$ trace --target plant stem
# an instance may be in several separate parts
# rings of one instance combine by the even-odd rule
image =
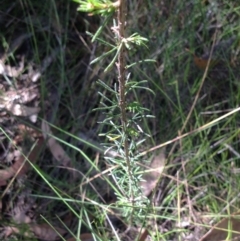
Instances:
[[[126,79],[125,74],[126,70],[125,67],[126,65],[125,46],[126,45],[122,44],[118,57],[118,61],[117,66],[118,71],[119,91],[120,98],[119,101],[119,105],[121,113],[121,120],[122,128],[124,135],[124,149],[126,162],[128,170],[129,178],[130,176],[129,188],[131,195],[131,199],[132,203],[134,200],[134,196],[132,187],[133,183],[133,179],[131,171],[131,166],[129,156],[128,136],[127,127],[126,106],[125,91]],[[122,43],[122,41],[125,37],[125,25],[126,5],[126,1],[124,0],[120,0],[119,3],[120,3],[118,11],[118,26],[119,42]]]

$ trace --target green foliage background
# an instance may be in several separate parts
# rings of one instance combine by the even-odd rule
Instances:
[[[238,107],[239,103],[239,47],[238,42],[231,50],[231,59],[224,61],[224,65],[210,70],[207,75],[195,65],[193,53],[199,57],[210,51],[212,44],[239,35],[239,7],[237,1],[202,1],[198,0],[178,1],[170,1],[133,0],[128,2],[126,34],[130,37],[134,32],[148,39],[147,48],[143,46],[132,46],[128,52],[127,63],[132,83],[138,83],[143,80],[148,80],[141,83],[143,88],[136,88],[126,96],[134,104],[128,107],[137,109],[139,102],[154,118],[142,118],[140,124],[146,135],[141,134],[135,138],[138,143],[136,154],[163,143],[166,147],[168,177],[162,176],[156,191],[146,202],[146,210],[139,214],[138,227],[149,227],[151,240],[166,240],[189,231],[175,227],[175,223],[188,215],[196,227],[207,222],[204,218],[207,214],[218,220],[221,215],[238,210],[238,191],[239,179],[237,174],[239,165],[239,128],[238,112],[227,117],[223,115]],[[39,84],[41,91],[41,106],[44,113],[47,109],[46,99],[55,106],[47,113],[49,120],[56,128],[54,134],[68,143],[66,150],[79,169],[79,159],[88,159],[94,163],[95,153],[90,146],[92,142],[87,140],[82,146],[83,141],[79,133],[84,133],[98,143],[113,145],[106,136],[97,136],[101,133],[110,133],[111,125],[98,125],[108,116],[116,116],[120,113],[115,109],[100,111],[91,111],[100,107],[100,103],[106,103],[106,98],[112,100],[115,94],[107,91],[105,87],[97,82],[99,79],[113,90],[116,88],[117,76],[113,67],[107,73],[103,71],[111,62],[114,55],[110,54],[96,63],[89,65],[93,60],[111,50],[115,43],[111,20],[106,24],[106,17],[93,16],[75,11],[79,5],[71,1],[12,1],[3,0],[1,4],[0,21],[1,52],[7,50],[16,37],[22,34],[33,35],[17,50],[16,55],[24,52],[27,60],[39,64],[46,55],[57,47],[63,49],[57,59],[42,77]],[[104,230],[107,213],[101,210],[108,205],[101,203],[96,194],[86,189],[90,200],[85,206],[79,203],[73,205],[73,209],[82,207],[78,219],[84,220],[84,226],[105,238],[120,239],[112,227]],[[109,184],[122,199],[122,203],[112,207],[116,209],[126,217],[125,195],[118,191],[112,179],[107,177]],[[92,37],[87,32],[94,34],[101,26],[105,26],[99,36],[108,45],[96,41],[92,42]],[[99,219],[95,219],[96,225],[91,224],[88,213],[99,214]],[[137,159],[141,163],[149,163],[150,154]],[[192,209],[202,218],[196,219],[191,212],[187,198],[191,201]],[[160,226],[170,219],[172,224],[164,226],[166,231],[160,233]],[[109,163],[102,158],[99,169],[108,167]],[[189,133],[186,137],[176,141],[169,141],[184,133]],[[124,172],[117,182],[120,187],[124,183]],[[59,190],[65,190],[65,184],[60,182]],[[136,170],[136,180],[141,177],[141,172]],[[79,148],[87,157],[80,155]],[[99,205],[91,205],[95,200]],[[63,174],[63,180],[68,180]],[[70,198],[75,199],[75,193]],[[140,142],[146,138],[145,143]],[[128,225],[127,219],[123,221]]]

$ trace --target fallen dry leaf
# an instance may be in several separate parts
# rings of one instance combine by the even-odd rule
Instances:
[[[60,235],[64,235],[66,232],[67,231],[59,228],[52,228],[50,225],[46,224],[27,224],[19,228],[12,226],[13,227],[9,226],[4,228],[4,236],[7,237],[8,237],[13,234],[20,234],[26,237],[32,238],[34,237],[47,241],[53,241],[58,240]],[[27,228],[27,232],[26,230]]]
[[[67,167],[71,174],[73,179],[77,178],[76,177],[76,173],[72,166],[71,160],[70,158],[63,149],[61,145],[52,137],[52,133],[49,126],[46,121],[42,120],[41,128],[42,130],[43,135],[51,152],[57,161],[64,166]]]
[[[37,238],[42,239],[48,241],[54,241],[58,239],[59,239],[59,235],[63,236],[66,232],[66,230],[56,227],[51,227],[50,225],[46,224],[31,224],[30,226],[30,230],[31,230]]]
[[[26,117],[38,114],[40,110],[40,108],[38,107],[28,107],[24,105],[20,104],[10,103],[5,105],[5,108],[9,111],[14,115],[19,116],[24,116]]]
[[[24,206],[19,204],[17,205],[13,208],[13,210],[11,216],[14,222],[18,224],[27,223],[31,223],[32,220],[31,219],[27,212],[29,210],[25,210]]]
[[[35,82],[38,80],[47,69],[57,56],[57,55],[64,49],[56,47],[58,48],[53,49],[53,51],[42,60],[42,64],[39,69],[38,69],[34,71],[33,68],[29,69],[29,75],[32,81]]]
[[[38,92],[37,88],[34,86],[30,88],[24,88],[20,90],[10,90],[5,92],[5,91],[1,92],[0,97],[0,109],[4,109],[9,111],[10,112],[14,115],[18,116],[22,116],[29,117],[32,122],[36,122],[37,116],[41,108],[37,107],[29,107],[25,105],[24,104],[28,103],[38,97]]]
[[[80,240],[83,241],[94,241],[94,239],[92,235],[93,234],[88,233],[84,233],[80,235]],[[77,241],[77,239],[75,238],[71,238],[67,239],[67,241]]]
[[[226,218],[222,220],[217,224],[208,232],[199,240],[201,241],[216,241],[235,240],[240,240],[240,219],[235,218],[233,217],[229,217],[231,218]]]
[[[3,233],[5,238],[6,238],[13,234],[21,234],[28,237],[32,237],[30,233],[25,231],[20,231],[20,229],[16,227],[8,226],[9,227],[4,227],[4,231]]]
[[[0,170],[0,186],[6,185],[6,181],[15,175],[17,176],[15,177],[20,177],[24,175],[29,169],[31,165],[30,166],[29,161],[32,163],[34,163],[38,157],[41,150],[43,146],[44,141],[43,138],[39,138],[35,146],[31,152],[28,156],[28,160],[27,161],[23,155],[22,155],[18,158],[12,166],[6,169],[2,170]]]
[[[148,196],[152,191],[155,187],[157,183],[158,179],[163,171],[165,166],[165,156],[164,151],[165,149],[161,150],[160,149],[160,153],[154,157],[149,167],[149,168],[151,171],[150,172],[146,172],[142,178],[146,181],[141,181],[140,184],[142,191],[145,196]]]
[[[47,142],[47,146],[48,146],[51,152],[57,161],[59,161],[62,165],[68,167],[66,166],[71,166],[71,160],[67,154],[65,152],[59,143],[52,137],[49,135],[52,135],[52,133],[49,126],[46,121],[43,120],[41,126],[41,127],[43,134],[44,138]]]
[[[24,69],[24,60],[23,58],[21,62],[20,60],[20,67],[18,68],[12,67],[9,65],[5,65],[3,60],[1,58],[0,60],[0,75],[6,75],[12,77],[17,77],[21,74]]]
[[[147,229],[144,229],[139,238],[138,241],[145,241],[147,238],[149,234],[149,233]]]

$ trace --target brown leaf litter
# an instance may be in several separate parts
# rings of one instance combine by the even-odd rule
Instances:
[[[31,238],[36,237],[43,240],[48,241],[54,241],[59,239],[59,236],[61,236],[65,234],[66,232],[66,230],[56,227],[52,227],[48,224],[25,224],[20,227],[12,226],[5,227],[4,231],[5,237],[5,238],[8,237],[13,234],[20,234],[26,237],[27,237]],[[25,231],[23,233],[23,230],[27,230]]]
[[[15,176],[15,177],[19,177],[23,176],[30,168],[31,166],[32,165],[28,162],[35,163],[38,157],[43,146],[44,142],[43,138],[40,138],[28,156],[22,155],[17,159],[13,165],[6,169],[2,170],[0,170],[0,186],[6,185],[6,181],[12,177]]]

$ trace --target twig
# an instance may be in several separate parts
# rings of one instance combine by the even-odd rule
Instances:
[[[126,79],[125,74],[126,70],[125,68],[126,64],[125,47],[122,40],[125,39],[125,29],[126,1],[124,0],[120,0],[119,2],[118,17],[117,15],[118,21],[118,36],[120,45],[120,49],[118,57],[117,68],[118,72],[119,92],[120,97],[119,101],[119,105],[121,112],[121,120],[122,128],[124,135],[123,140],[124,138],[124,146],[125,158],[128,170],[129,178],[130,176],[129,188],[131,195],[131,201],[134,202],[134,197],[132,188],[133,184],[133,179],[131,171],[131,167],[129,157],[129,148],[128,143],[127,124],[126,109],[125,90]]]

